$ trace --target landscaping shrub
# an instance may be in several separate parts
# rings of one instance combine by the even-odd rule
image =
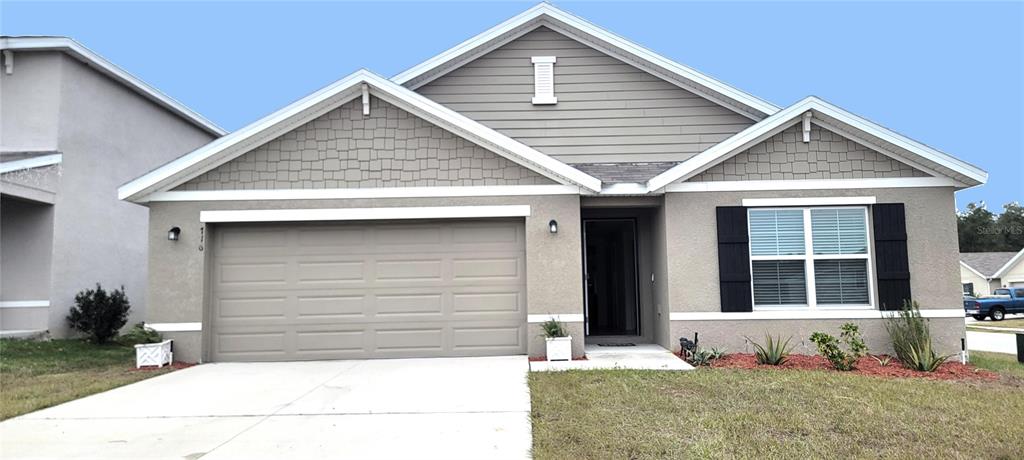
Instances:
[[[86,334],[90,341],[99,344],[106,343],[116,336],[119,330],[126,324],[130,303],[122,288],[116,289],[108,294],[98,282],[95,289],[87,289],[75,295],[75,304],[67,317],[71,328]]]
[[[688,356],[688,361],[695,366],[709,366],[711,363],[725,355],[725,351],[715,347],[709,349],[701,348],[697,348],[694,350],[685,352]]]
[[[561,322],[559,322],[552,318],[540,324],[543,331],[543,336],[549,338],[553,338],[568,337],[569,335],[564,326]]]
[[[759,364],[776,365],[781,365],[785,363],[792,348],[789,344],[792,338],[791,336],[783,342],[781,336],[774,338],[766,333],[766,344],[763,346],[747,337],[745,338],[755,347],[755,355],[756,359]]]
[[[846,323],[841,326],[841,336],[850,352],[844,351],[840,346],[840,340],[833,336],[822,332],[815,332],[810,336],[810,341],[816,344],[820,354],[828,360],[837,370],[848,371],[853,369],[858,359],[867,353],[867,347],[860,335],[859,328],[856,324]]]
[[[902,309],[885,317],[885,326],[893,342],[893,346],[898,359],[907,367],[920,371],[931,372],[935,370],[952,355],[938,355],[933,348],[928,321],[921,316],[917,301],[905,302]]]
[[[162,338],[159,332],[145,326],[144,323],[141,322],[136,324],[130,329],[126,333],[122,334],[118,337],[118,341],[123,344],[130,345],[161,342]]]

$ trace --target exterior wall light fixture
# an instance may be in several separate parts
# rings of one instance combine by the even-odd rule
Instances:
[[[167,239],[171,241],[178,241],[180,236],[181,230],[179,227],[173,227],[168,231],[167,235]]]
[[[558,223],[556,220],[552,219],[553,220],[550,220],[548,224],[549,226],[549,232],[555,235],[558,231]]]

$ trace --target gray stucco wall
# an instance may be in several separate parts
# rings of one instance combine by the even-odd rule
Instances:
[[[755,180],[842,179],[861,178],[910,177],[928,177],[925,173],[819,126],[812,125],[810,142],[804,143],[801,123],[797,124],[715,166],[689,179],[690,182]]]
[[[4,94],[0,108],[4,115],[4,148],[8,148],[8,117],[45,125],[46,129],[31,135],[35,147],[61,151],[63,158],[53,211],[53,236],[49,299],[49,329],[58,338],[68,333],[65,318],[76,292],[100,283],[109,288],[124,286],[133,306],[132,323],[145,319],[146,264],[148,223],[148,210],[144,207],[118,200],[116,190],[120,185],[211,140],[212,136],[189,122],[144,98],[134,91],[94,71],[81,62],[61,52],[16,52],[14,74],[2,75]],[[7,96],[24,93],[49,95],[58,99],[59,110],[53,110],[52,104],[35,104],[32,98]],[[37,59],[53,61],[58,65],[42,66],[26,65]],[[28,140],[18,142],[28,147]],[[7,89],[17,87],[16,93]]]
[[[61,107],[61,82],[62,56],[56,52],[27,52],[15,54],[16,73],[10,75],[0,72],[0,146],[0,151],[44,151],[57,149],[59,111]]]
[[[739,206],[744,198],[822,197],[841,196],[875,196],[878,203],[905,203],[912,293],[923,309],[961,309],[956,221],[952,188],[902,188],[898,189],[832,190],[694,193],[669,193],[665,196],[668,284],[670,312],[721,312],[718,272],[715,207],[720,206]],[[678,339],[681,328],[701,328],[701,337],[707,337],[709,346],[717,342],[731,347],[745,333],[756,339],[763,336],[764,328],[776,322],[760,320],[738,321],[672,321],[671,342]],[[963,321],[955,317],[955,321],[933,319],[933,328],[953,328],[941,331],[944,347],[959,347],[958,340],[963,331]],[[806,329],[839,326],[828,321],[778,321],[777,333],[802,334]],[[881,337],[881,321],[866,321],[863,333],[869,337]]]
[[[26,301],[47,300],[49,295],[53,218],[53,206],[5,197],[0,200],[0,301]],[[48,310],[45,306],[26,308],[0,308],[0,330],[38,330],[47,328]]]
[[[491,152],[376,97],[372,97],[370,116],[363,115],[361,99],[351,101],[309,123],[271,141],[180,186],[176,190],[290,189],[419,186],[515,185],[554,184],[552,180]]]
[[[580,201],[577,195],[549,196],[351,200],[332,200],[197,202],[159,202],[150,204],[148,322],[158,323],[177,322],[206,322],[205,309],[206,252],[199,249],[202,232],[216,232],[216,225],[207,227],[199,222],[199,211],[204,210],[344,208],[355,207],[448,206],[518,204],[531,206],[531,216],[525,219],[528,314],[582,314],[582,280],[580,218]],[[202,351],[196,347],[202,334],[198,332],[173,334],[181,339],[175,346],[176,358],[195,362],[203,359]],[[544,342],[537,337],[539,330],[534,323],[527,329],[530,336],[529,353],[536,356],[544,355]],[[574,353],[582,354],[582,323],[569,323],[570,330],[579,330],[579,340],[574,340]],[[182,229],[179,242],[166,240],[166,230],[176,225]],[[553,218],[559,222],[558,234],[549,233],[547,224]]]
[[[655,161],[682,161],[753,124],[752,120],[545,27],[540,27],[417,89],[422,94],[492,128],[567,163]],[[533,105],[534,81],[533,56],[555,56],[554,74],[556,105]]]

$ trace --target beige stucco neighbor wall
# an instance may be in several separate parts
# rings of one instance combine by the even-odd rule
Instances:
[[[1006,286],[1024,286],[1024,258],[1020,258],[1012,268],[1002,275],[1000,282]]]
[[[836,179],[902,177],[928,177],[925,173],[821,127],[812,124],[810,142],[804,144],[801,124],[793,126],[690,179],[691,182],[753,180]]]
[[[827,190],[700,193],[667,193],[665,197],[668,285],[668,295],[671,312],[721,312],[718,273],[716,215],[716,206],[739,206],[744,198],[823,197],[844,196],[875,196],[878,203],[905,203],[912,295],[924,309],[962,309],[958,270],[959,260],[952,188],[900,188],[894,189]],[[757,320],[748,325],[741,321],[712,322],[715,326],[707,326],[709,336],[700,335],[713,342],[732,343],[743,328],[754,329],[756,334],[763,335],[763,321]],[[673,320],[671,341],[677,340],[683,323]],[[962,333],[963,325],[936,319],[933,323],[958,328]],[[865,323],[865,327],[877,329],[882,323]],[[866,335],[881,334],[874,330],[865,330]],[[792,322],[814,324],[819,321]],[[953,337],[956,332],[943,332]]]
[[[335,200],[197,202],[150,203],[148,323],[206,322],[205,309],[206,250],[199,249],[203,232],[216,232],[216,225],[205,226],[198,221],[201,210],[259,209],[301,209],[324,208],[493,205],[530,205],[532,214],[525,219],[528,315],[582,314],[582,281],[580,215],[580,201],[577,195],[552,196],[435,198]],[[175,339],[175,359],[196,362],[204,359],[200,345],[202,334],[197,332],[167,334]],[[544,342],[539,337],[540,329],[532,323],[528,329],[530,355],[544,355]],[[574,337],[574,353],[579,356],[583,352],[582,323],[569,323],[569,327]],[[166,240],[166,230],[175,226],[182,228],[179,242]],[[548,221],[555,219],[560,223],[557,235],[548,232]]]
[[[424,186],[516,185],[555,184],[552,180],[519,165],[378,98],[372,97],[370,115],[363,115],[361,99],[356,99],[180,186],[176,190],[298,189]]]
[[[1000,287],[1000,279],[987,280],[960,264],[960,268],[961,284],[973,283],[974,287],[974,291],[976,295],[987,295],[991,294],[992,290]]]

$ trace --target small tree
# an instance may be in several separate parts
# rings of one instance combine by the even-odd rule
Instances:
[[[86,334],[90,341],[99,344],[106,343],[116,336],[118,332],[127,322],[128,313],[131,307],[123,287],[116,289],[108,294],[98,282],[95,290],[87,289],[80,292],[75,296],[75,306],[71,308],[70,313],[67,318],[72,328]]]

